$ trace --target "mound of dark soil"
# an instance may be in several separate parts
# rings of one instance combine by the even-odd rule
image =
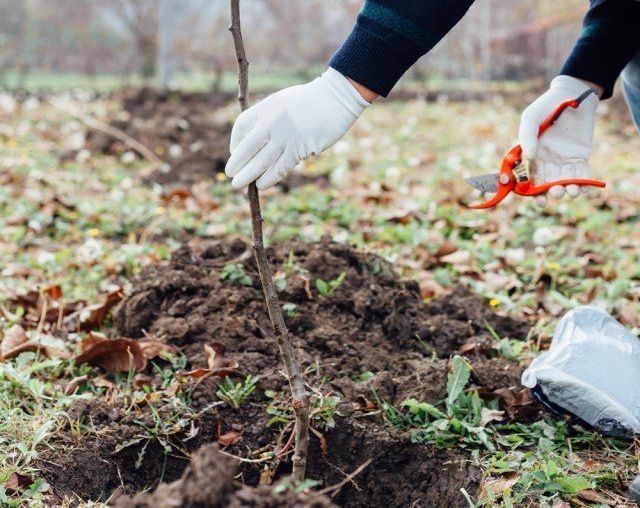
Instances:
[[[229,146],[231,127],[230,123],[221,123],[215,117],[215,112],[221,105],[230,100],[230,96],[222,94],[173,91],[150,88],[126,91],[122,98],[123,112],[110,122],[111,126],[116,128],[146,146],[167,163],[166,167],[153,173],[148,179],[163,184],[180,182],[185,184],[212,178],[219,172],[223,170],[229,155]],[[87,133],[87,146],[90,150],[115,155],[121,154],[129,148],[119,140],[95,128]]]
[[[199,508],[203,507],[238,508],[278,508],[282,507],[309,508],[329,508],[337,506],[326,497],[313,494],[300,494],[288,491],[280,495],[275,494],[272,489],[265,487],[254,488],[246,487],[236,491],[233,482],[237,467],[236,460],[220,453],[217,445],[206,445],[199,449],[194,455],[189,466],[180,479],[172,483],[160,485],[155,492],[138,495],[134,498],[124,497],[117,500],[113,505],[117,508]]]
[[[334,485],[366,461],[371,461],[355,478],[336,491],[333,501],[342,506],[465,506],[459,489],[463,487],[473,496],[481,476],[462,452],[411,443],[410,435],[386,424],[377,410],[379,399],[398,404],[409,397],[435,403],[445,398],[448,357],[469,341],[484,343],[491,340],[485,323],[489,323],[501,336],[524,338],[529,327],[524,323],[492,313],[481,299],[459,286],[445,298],[423,303],[417,283],[400,279],[385,260],[343,245],[328,242],[313,244],[295,243],[268,250],[281,289],[280,296],[309,384],[341,398],[334,429],[323,431],[323,439],[312,436],[308,475],[325,486]],[[191,406],[200,416],[197,435],[182,445],[192,451],[215,440],[219,432],[241,432],[241,441],[228,447],[230,452],[242,456],[253,450],[270,449],[283,438],[278,426],[268,426],[266,389],[287,393],[287,385],[266,310],[253,257],[245,241],[194,242],[177,250],[169,263],[147,271],[118,310],[115,319],[120,335],[137,338],[149,333],[178,348],[186,356],[191,368],[206,366],[203,345],[224,346],[227,356],[239,362],[236,380],[249,374],[261,377],[257,390],[238,410],[222,405],[213,406],[218,378],[208,378],[191,393]],[[138,429],[127,415],[103,402],[75,406],[78,419],[92,422],[100,438],[51,461],[59,465],[51,474],[51,483],[66,494],[75,492],[88,499],[105,498],[120,484],[130,493],[155,485],[161,476],[165,481],[177,480],[187,464],[185,457],[164,457],[160,446],[146,448],[141,467],[134,467],[140,448],[133,446],[114,454],[115,446],[133,437]],[[484,392],[518,386],[521,370],[514,362],[478,355],[470,359],[475,366],[474,381]],[[254,487],[269,468],[276,479],[288,473],[288,462],[239,464],[239,480]],[[332,294],[319,295],[315,280],[329,281],[344,278]],[[98,464],[102,475],[98,479],[85,464]]]

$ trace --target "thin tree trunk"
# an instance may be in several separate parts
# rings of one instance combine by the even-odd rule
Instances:
[[[304,481],[307,458],[309,422],[309,398],[291,341],[291,337],[284,321],[271,271],[263,242],[262,217],[258,191],[255,183],[251,183],[248,188],[248,196],[251,213],[253,245],[253,249],[258,267],[269,315],[283,360],[288,378],[292,394],[292,403],[295,414],[295,437],[294,454],[292,460],[292,477],[294,482]],[[239,0],[230,0],[231,12],[231,25],[229,29],[232,35],[238,63],[238,100],[243,111],[248,108],[248,63],[245,52],[241,29]]]

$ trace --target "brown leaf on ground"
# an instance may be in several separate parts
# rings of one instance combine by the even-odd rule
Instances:
[[[504,411],[498,410],[494,410],[484,407],[481,410],[481,418],[479,424],[480,427],[486,427],[490,423],[495,421],[498,422],[504,421]]]
[[[221,446],[226,447],[230,446],[238,442],[242,439],[242,433],[235,431],[230,431],[218,436],[217,441]]]
[[[474,339],[461,345],[458,349],[459,353],[464,356],[468,356],[474,354],[487,355],[491,349],[491,345],[489,341],[480,339],[478,340]]]
[[[38,323],[56,323],[63,318],[80,310],[86,305],[83,301],[73,302],[62,302],[62,288],[58,285],[51,285],[38,290],[10,290],[7,299],[10,303],[10,307],[19,306],[27,310],[23,323],[29,324],[35,327]]]
[[[82,375],[84,376],[79,376],[72,379],[67,385],[64,390],[65,395],[72,395],[82,384],[88,380],[88,375]]]
[[[40,296],[40,292],[32,289],[28,290],[21,288],[16,289],[7,289],[5,297],[12,304],[28,308],[36,307]]]
[[[151,377],[145,374],[144,374],[139,373],[134,376],[133,381],[133,385],[136,389],[140,390],[141,389],[145,386],[151,386],[153,381]]]
[[[203,379],[210,376],[225,377],[229,375],[239,367],[238,361],[225,357],[225,348],[222,344],[214,343],[213,344],[204,346],[204,352],[207,362],[208,368],[200,368],[184,373],[184,376],[190,377],[196,379]]]
[[[87,307],[81,311],[80,318],[80,329],[88,331],[101,326],[105,318],[111,310],[116,305],[124,298],[124,293],[121,287],[106,294],[103,298],[102,302]]]
[[[452,254],[458,250],[457,245],[453,242],[449,240],[445,240],[440,246],[436,252],[434,257],[440,258]]]
[[[496,500],[500,498],[506,490],[511,488],[518,482],[520,475],[516,472],[509,472],[496,479],[482,482],[478,493],[478,503],[483,503],[490,499],[492,500]]]
[[[201,209],[206,210],[214,210],[220,207],[219,203],[214,200],[211,192],[209,188],[209,183],[204,181],[195,183],[191,187],[190,192],[194,199]]]
[[[5,483],[4,486],[7,492],[14,494],[20,494],[23,490],[27,488],[33,483],[33,479],[27,476],[23,475],[14,472],[9,475],[9,477]]]
[[[266,464],[260,474],[259,483],[261,485],[272,485],[275,474],[275,470],[270,469]]]
[[[546,289],[543,284],[539,283],[536,287],[536,297],[539,307],[547,312],[552,316],[557,317],[564,313],[565,309],[563,305],[549,297],[547,293]]]
[[[101,326],[108,313],[123,299],[124,295],[122,288],[117,288],[104,295],[99,303],[86,306],[83,302],[76,302],[73,304],[72,313],[64,313],[69,315],[65,318],[63,323],[65,330],[72,331],[91,331]]]
[[[4,337],[0,345],[0,360],[7,360],[16,356],[22,352],[27,351],[35,351],[39,348],[38,344],[30,342],[29,341],[25,331],[22,326],[15,324],[4,333]]]
[[[177,349],[173,346],[162,342],[154,338],[150,338],[152,339],[139,341],[139,345],[142,351],[144,356],[149,360],[160,357],[164,354],[175,355],[177,354]]]
[[[59,300],[62,296],[62,289],[60,285],[51,285],[45,288],[44,288],[43,292],[52,299],[55,300]]]
[[[521,419],[538,411],[538,406],[531,392],[528,388],[499,388],[491,392],[489,396],[499,398],[501,403],[505,409],[510,419]]]
[[[440,263],[450,264],[458,266],[465,266],[469,265],[472,259],[471,253],[469,251],[457,250],[452,253],[442,256],[439,259]]]
[[[593,503],[597,503],[601,505],[611,505],[605,498],[596,491],[591,489],[583,490],[578,493],[577,497],[583,500]]]
[[[183,201],[188,198],[191,194],[189,188],[181,186],[172,186],[164,189],[160,197],[164,204],[166,205],[170,203],[175,200],[178,201]]]
[[[91,333],[88,338],[83,341],[81,345],[82,353],[76,357],[76,363],[87,363],[94,366],[98,366],[110,372],[128,372],[133,366],[138,371],[142,371],[146,366],[146,359],[137,341],[129,339],[107,339],[102,334]]]
[[[361,395],[356,398],[356,403],[360,411],[370,411],[378,409],[378,405],[369,400],[365,397]]]
[[[634,308],[630,305],[625,305],[619,310],[618,315],[621,322],[626,325],[634,327],[640,327],[640,314],[636,312]]]

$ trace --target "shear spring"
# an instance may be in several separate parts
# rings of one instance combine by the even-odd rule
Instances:
[[[517,165],[514,166],[513,171],[515,176],[518,183],[528,181],[530,178],[529,173],[529,169],[527,164],[523,163],[523,161],[519,161]]]

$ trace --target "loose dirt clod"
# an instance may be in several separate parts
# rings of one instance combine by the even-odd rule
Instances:
[[[156,491],[150,494],[142,494],[133,498],[123,497],[114,502],[114,508],[250,508],[278,508],[282,507],[309,508],[330,508],[336,506],[327,497],[310,494],[299,494],[289,491],[279,495],[274,493],[272,489],[265,487],[254,488],[246,487],[235,491],[233,480],[237,467],[237,461],[220,453],[216,445],[208,445],[199,449],[193,457],[189,466],[180,479],[172,483],[160,485]]]
[[[369,458],[372,463],[336,493],[333,502],[349,507],[394,506],[465,506],[459,489],[463,487],[473,496],[481,476],[462,451],[411,443],[409,434],[384,423],[379,412],[366,416],[383,399],[397,406],[409,396],[432,404],[445,398],[448,358],[464,344],[491,340],[485,321],[501,336],[525,338],[528,324],[494,314],[481,299],[460,286],[445,297],[424,304],[417,283],[402,280],[384,259],[340,244],[325,242],[312,244],[292,243],[269,249],[287,321],[310,385],[340,398],[333,429],[322,430],[323,440],[312,435],[307,477],[320,481],[320,488],[337,484]],[[224,346],[225,357],[238,363],[233,381],[243,380],[249,374],[260,377],[256,390],[237,410],[226,404],[213,407],[220,380],[209,376],[190,395],[192,411],[200,414],[198,434],[183,445],[191,452],[231,431],[242,434],[226,451],[245,457],[250,450],[273,447],[279,436],[279,427],[267,425],[272,416],[265,411],[272,400],[265,396],[265,390],[289,394],[274,345],[255,263],[248,244],[239,240],[215,242],[195,241],[178,249],[169,263],[150,269],[141,277],[116,313],[115,320],[120,336],[143,339],[147,333],[174,347],[188,358],[188,368],[208,367],[203,345]],[[113,448],[136,433],[134,425],[116,410],[103,403],[75,409],[82,421],[91,421],[100,434],[99,446],[73,452],[73,459],[49,458],[59,465],[106,462],[99,481],[77,481],[55,472],[51,482],[59,491],[79,493],[83,498],[104,498],[123,481],[127,494],[152,485],[164,468],[164,481],[176,480],[189,462],[177,452],[164,459],[161,447],[148,447],[141,468],[133,467],[140,448],[133,446],[115,454]],[[520,367],[515,362],[477,355],[470,358],[475,370],[471,380],[484,392],[519,386]],[[238,466],[239,479],[248,486],[258,485],[264,464],[243,463]],[[287,462],[283,462],[273,471],[274,481],[291,471]],[[328,283],[323,295],[318,279]],[[87,474],[80,468],[74,468],[73,475]]]

